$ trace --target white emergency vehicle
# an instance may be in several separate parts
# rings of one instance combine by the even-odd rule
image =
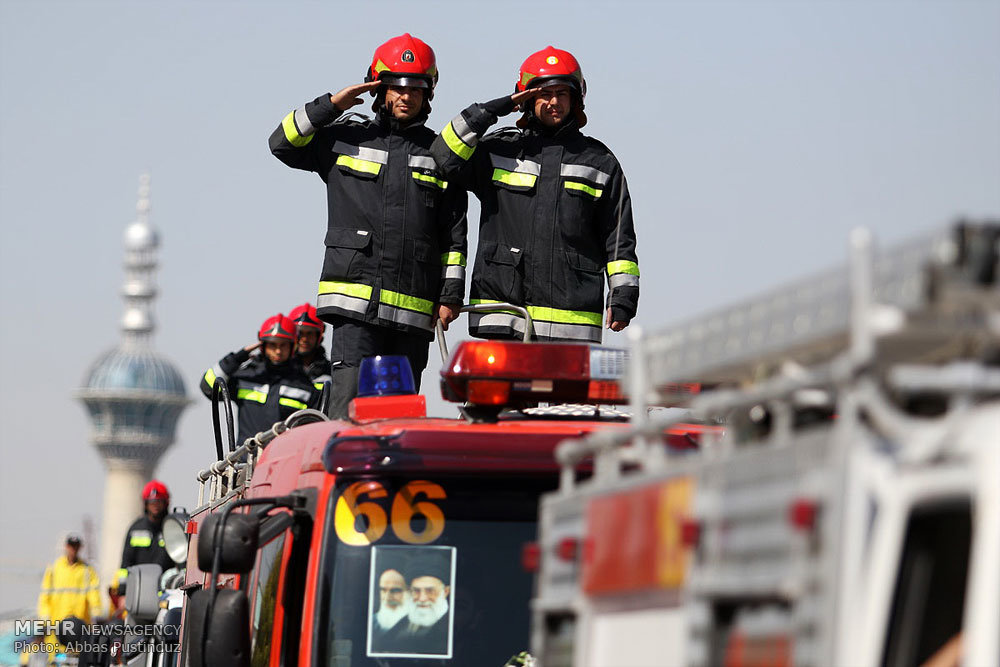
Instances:
[[[877,253],[864,229],[852,233],[850,264],[668,330],[633,338],[628,383],[635,417],[628,430],[601,431],[561,444],[556,453],[562,468],[560,489],[543,497],[540,509],[536,591],[532,604],[532,652],[542,667],[629,667],[676,665],[935,665],[997,666],[1000,659],[1000,223],[963,224]],[[707,431],[696,449],[678,449],[661,439],[664,428],[693,416],[725,429]],[[675,390],[681,383],[700,383],[703,391],[687,399]],[[583,480],[575,470],[592,455],[595,474]],[[687,410],[649,411],[648,405],[681,405]]]

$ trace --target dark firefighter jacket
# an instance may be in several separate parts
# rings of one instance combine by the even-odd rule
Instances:
[[[144,515],[131,524],[125,537],[120,569],[117,575],[118,581],[123,581],[126,574],[125,569],[134,565],[150,563],[158,563],[164,571],[175,565],[166,551],[162,534],[162,523],[156,524]]]
[[[207,370],[200,384],[201,391],[210,399],[216,379],[220,377],[226,380],[231,398],[238,406],[238,446],[258,433],[269,429],[277,422],[285,419],[297,410],[318,407],[320,394],[298,360],[294,358],[281,365],[273,365],[260,354],[253,356],[243,348],[222,358],[217,365]]]
[[[435,133],[418,121],[402,128],[388,114],[379,114],[374,120],[350,114],[344,117],[325,94],[288,115],[270,137],[270,149],[279,160],[294,168],[317,172],[327,186],[329,213],[325,257],[320,279],[316,313],[324,320],[338,315],[382,326],[419,333],[428,340],[433,336],[432,315],[435,303],[463,303],[466,256],[466,192],[450,186],[431,157],[430,149]]]
[[[471,303],[508,302],[528,307],[538,339],[564,339],[600,342],[605,308],[611,307],[614,320],[629,321],[636,313],[639,289],[639,274],[630,199],[624,175],[615,156],[600,142],[581,133],[573,120],[552,132],[535,121],[524,130],[508,128],[483,136],[509,103],[509,97],[491,103],[471,105],[447,125],[432,146],[432,153],[445,174],[474,193],[481,202],[479,241],[471,284]],[[523,319],[513,314],[470,315],[470,334],[481,337],[510,336],[523,332]],[[611,291],[605,304],[602,298],[605,274]]]
[[[331,363],[322,345],[316,345],[314,359],[311,363],[307,364],[301,356],[296,355],[296,357],[302,365],[306,373],[318,391],[322,391],[324,382],[331,380],[330,372],[331,370]]]

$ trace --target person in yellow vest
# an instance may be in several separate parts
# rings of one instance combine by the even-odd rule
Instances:
[[[38,601],[38,620],[58,622],[72,616],[82,619],[84,623],[90,624],[100,612],[99,580],[95,569],[78,557],[82,541],[78,535],[68,534],[65,544],[65,553],[46,569]],[[53,635],[47,635],[43,641],[46,645],[56,644],[58,639]]]

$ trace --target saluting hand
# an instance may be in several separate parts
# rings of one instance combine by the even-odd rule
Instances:
[[[260,348],[262,344],[259,340],[255,342],[247,345],[243,349],[248,352],[252,352],[255,350]]]
[[[362,104],[364,100],[359,96],[366,92],[373,90],[382,84],[378,80],[349,86],[330,96],[331,103],[341,111],[345,111],[357,105]]]
[[[538,88],[530,88],[511,95],[511,99],[515,106],[515,111],[520,108],[522,103],[538,93]]]

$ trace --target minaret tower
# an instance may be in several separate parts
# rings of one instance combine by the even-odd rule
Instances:
[[[174,441],[177,421],[188,402],[181,376],[171,363],[153,352],[151,338],[155,329],[152,308],[156,293],[154,278],[159,237],[149,222],[150,202],[150,177],[147,173],[140,178],[136,221],[126,228],[124,236],[126,277],[122,292],[125,302],[125,310],[121,322],[122,339],[118,345],[98,358],[89,371],[78,397],[86,406],[93,423],[92,441],[105,462],[106,473],[99,559],[99,575],[104,586],[110,583],[120,563],[123,541],[127,528],[142,512],[141,492],[163,454]]]

